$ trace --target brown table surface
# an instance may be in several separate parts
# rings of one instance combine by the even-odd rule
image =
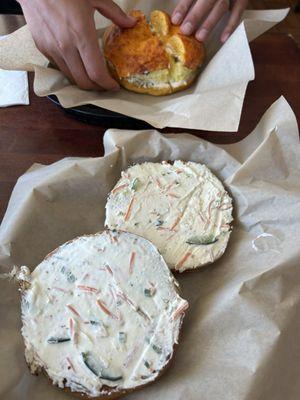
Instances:
[[[102,137],[105,130],[98,126],[87,125],[71,118],[66,115],[46,98],[39,98],[32,92],[32,76],[30,76],[30,106],[18,106],[0,109],[0,219],[2,219],[13,187],[18,177],[22,174],[35,162],[48,164],[67,156],[99,156],[103,155]],[[237,133],[192,131],[195,135],[216,143],[227,143],[239,141],[250,133],[268,107],[281,95],[285,96],[300,120],[300,52],[295,42],[290,36],[279,34],[266,34],[251,43],[251,48],[255,66],[256,76],[255,80],[249,84],[246,94],[239,131]],[[179,130],[173,129],[168,129],[164,131],[174,132]]]

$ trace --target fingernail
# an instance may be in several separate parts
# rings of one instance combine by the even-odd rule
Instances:
[[[182,18],[182,14],[179,12],[177,12],[173,15],[175,16],[172,16],[172,23],[176,25],[180,23]]]
[[[208,33],[209,32],[205,29],[204,28],[200,29],[196,34],[196,39],[199,41],[204,41]]]
[[[190,22],[186,22],[181,28],[181,32],[185,35],[190,35],[193,31],[193,26]]]
[[[224,44],[226,42],[230,35],[228,32],[226,33],[224,33],[221,38],[221,40]]]

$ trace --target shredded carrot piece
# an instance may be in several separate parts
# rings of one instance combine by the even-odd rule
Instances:
[[[204,223],[207,223],[207,219],[205,218],[201,212],[199,212],[199,215],[201,219]]]
[[[68,290],[63,289],[58,287],[53,287],[53,289],[60,291],[64,293],[68,293]]]
[[[104,304],[105,303],[101,302],[98,298],[97,303],[98,305],[104,313],[108,315],[114,319],[118,319],[118,317],[111,313],[108,309]]]
[[[66,357],[67,362],[68,360],[69,365],[73,370],[76,374],[76,371],[69,357]]]
[[[124,218],[126,222],[129,219],[131,212],[134,199],[134,196],[133,196],[130,202]]]
[[[181,197],[173,193],[168,193],[168,196],[176,198],[180,198]]]
[[[122,291],[120,289],[117,294],[117,296],[126,302],[136,311],[136,307],[137,308],[130,298]]]
[[[128,184],[125,184],[121,185],[117,187],[112,190],[112,194],[114,194],[118,191],[123,189],[128,186]]]
[[[69,320],[70,334],[73,339],[74,337],[74,321],[71,317]]]
[[[70,310],[72,312],[76,315],[81,318],[80,314],[78,313],[74,307],[68,304],[67,306]]]
[[[231,208],[232,206],[231,205],[227,205],[226,209],[225,207],[224,209],[225,204],[223,205],[222,205],[218,208],[222,211],[225,211]]]
[[[174,313],[172,316],[172,320],[174,321],[185,311],[189,308],[189,306],[188,302],[186,302],[180,306]]]
[[[176,181],[175,180],[169,184],[166,188],[166,191],[170,190],[173,185],[174,187],[174,185]]]
[[[131,274],[133,271],[134,263],[136,255],[136,253],[134,252],[132,252],[130,257],[129,268],[129,273]]]
[[[171,227],[171,231],[173,231],[176,226],[177,226],[181,219],[183,215],[182,213],[181,213],[176,220],[173,226]]]
[[[221,227],[224,228],[230,228],[230,225],[228,224],[222,224]]]
[[[151,319],[143,310],[138,307],[136,310],[138,313],[140,315],[145,319],[148,321],[151,321]]]
[[[155,182],[156,182],[158,187],[161,189],[162,187],[161,183],[158,178],[155,178]]]
[[[182,173],[185,171],[181,169],[177,169],[175,172],[178,174]]]
[[[176,269],[180,269],[192,254],[191,252],[187,252],[184,256],[179,262],[176,266]]]
[[[127,355],[123,364],[125,368],[126,367],[127,368],[132,361],[135,355],[139,349],[140,345],[135,345],[135,346]]]
[[[113,235],[111,231],[107,231],[107,233],[110,239],[111,243],[115,243],[113,242],[117,243],[118,242],[117,237]]]
[[[94,293],[98,293],[99,291],[99,290],[93,287],[91,287],[83,285],[78,285],[77,288],[81,290]]]
[[[124,179],[129,179],[130,178],[130,174],[128,173],[122,172],[122,177],[126,178]]]

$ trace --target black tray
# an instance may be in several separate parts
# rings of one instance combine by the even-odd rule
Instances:
[[[67,114],[85,123],[96,125],[100,125],[102,127],[107,128],[130,129],[137,130],[154,128],[146,122],[133,118],[92,105],[85,105],[72,108],[63,108],[55,95],[51,95],[47,97],[55,104],[59,107]]]
[[[22,10],[20,5],[17,1],[13,0],[0,0],[0,14],[9,14],[20,15],[22,14]]]

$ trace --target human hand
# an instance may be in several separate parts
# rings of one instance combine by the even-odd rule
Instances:
[[[172,15],[172,24],[180,25],[182,34],[188,35],[195,34],[196,39],[200,41],[205,41],[209,34],[226,12],[230,9],[231,13],[228,22],[221,35],[220,40],[225,42],[238,25],[243,12],[247,6],[248,0],[198,0],[194,2],[193,0],[180,0]]]
[[[75,82],[80,88],[88,90],[92,89],[101,90],[117,90],[119,87],[118,83],[111,77],[108,71],[103,57],[100,50],[96,30],[94,23],[94,11],[98,10],[101,14],[110,19],[117,25],[124,28],[134,26],[135,22],[134,18],[127,16],[112,0],[19,0],[27,23],[37,47],[50,61],[54,62],[57,66],[71,82]]]

